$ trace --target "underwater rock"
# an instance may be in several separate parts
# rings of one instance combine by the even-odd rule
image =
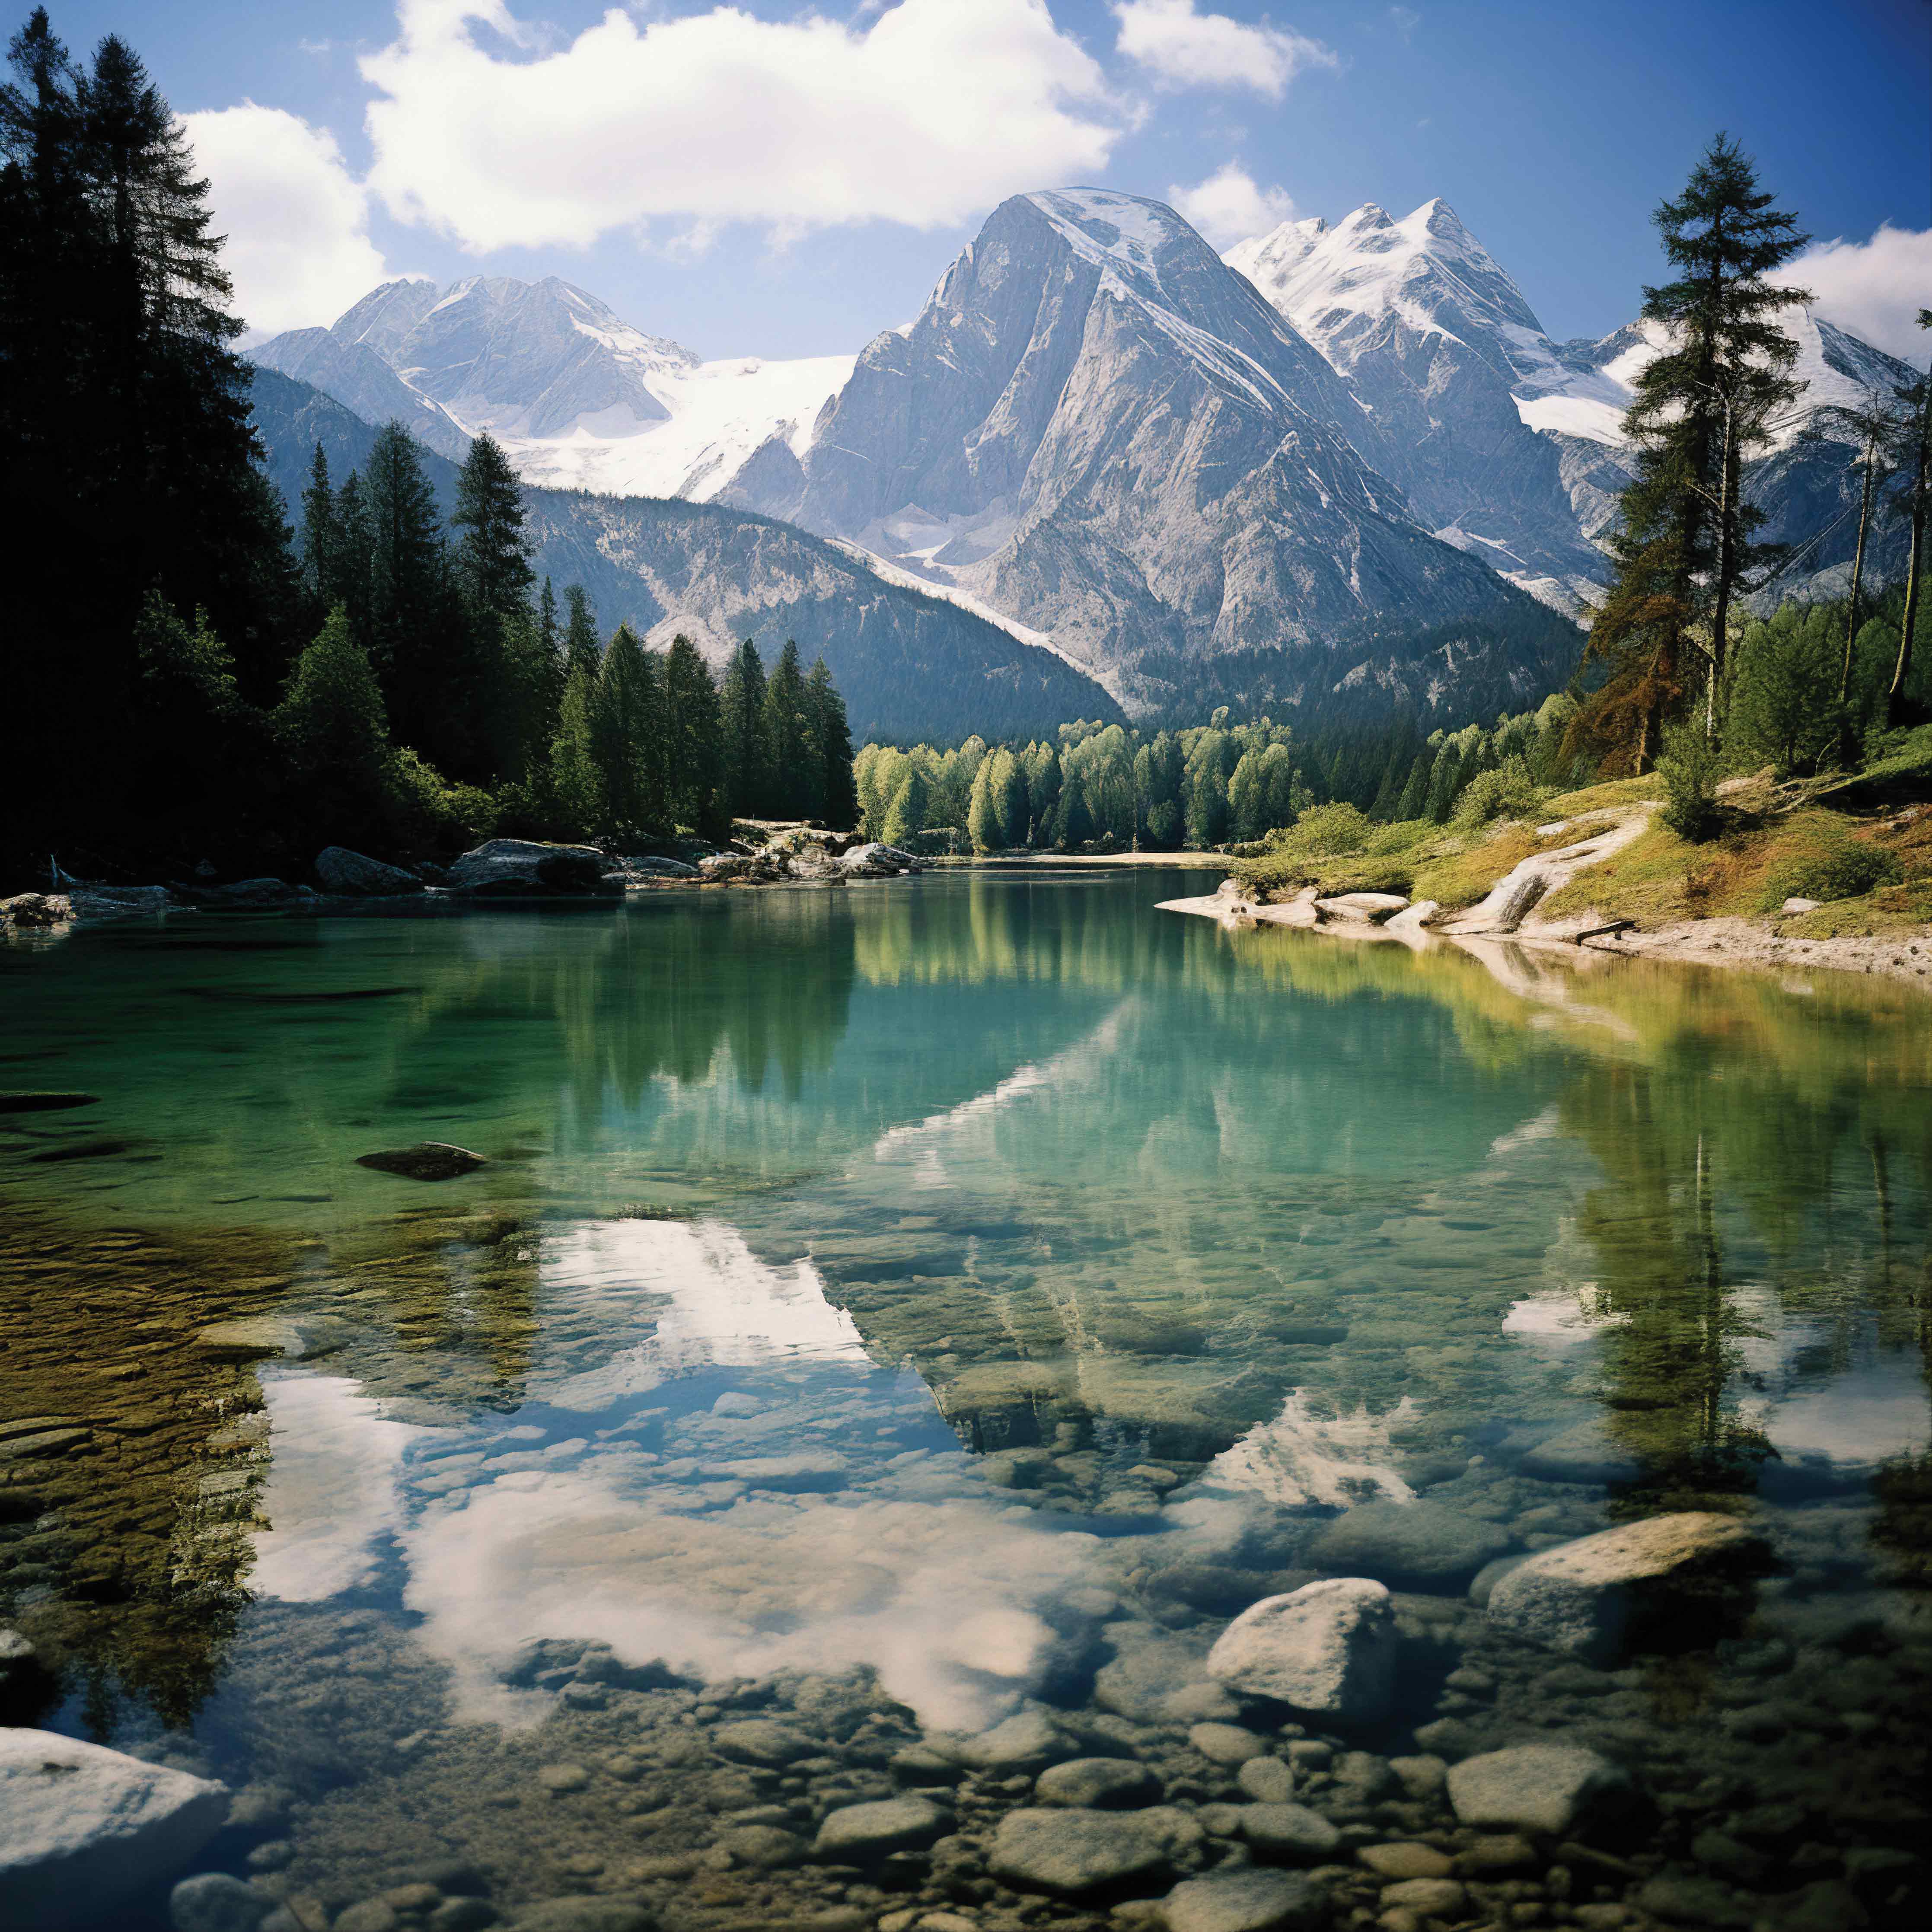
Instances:
[[[1334,1856],[1342,1842],[1340,1828],[1306,1806],[1289,1803],[1258,1803],[1239,1807],[1238,1829],[1243,1839],[1256,1850],[1273,1857],[1316,1862]]]
[[[917,1796],[904,1796],[842,1807],[828,1814],[820,1825],[812,1852],[814,1858],[853,1862],[881,1858],[893,1852],[929,1844],[950,1827],[951,1815],[928,1800]]]
[[[0,1113],[66,1110],[99,1103],[100,1096],[80,1092],[44,1091],[0,1091]]]
[[[357,1157],[356,1164],[380,1172],[424,1181],[440,1181],[466,1174],[488,1163],[482,1156],[452,1144],[427,1141],[408,1148],[380,1151]]]
[[[66,1736],[33,1729],[0,1729],[0,1816],[6,1822],[0,1842],[0,1923],[29,1929],[81,1927],[112,1922],[112,1910],[122,1898],[160,1881],[192,1857],[222,1825],[228,1808],[228,1787]]]
[[[1132,1808],[1155,1802],[1162,1796],[1160,1780],[1147,1766],[1132,1760],[1102,1757],[1078,1759],[1056,1765],[1042,1772],[1036,1782],[1034,1796],[1039,1804],[1065,1808],[1107,1809]]]
[[[1256,1733],[1241,1726],[1220,1722],[1204,1722],[1191,1726],[1188,1740],[1195,1750],[1214,1762],[1233,1768],[1261,1756],[1266,1749],[1266,1742]]]
[[[1307,1559],[1322,1569],[1378,1578],[1388,1583],[1458,1587],[1508,1548],[1514,1538],[1496,1524],[1442,1504],[1426,1502],[1405,1504],[1385,1502],[1365,1504],[1349,1510],[1330,1523],[1313,1541]]]
[[[1270,1697],[1302,1711],[1348,1722],[1371,1721],[1386,1714],[1393,1699],[1397,1637],[1388,1590],[1380,1582],[1367,1578],[1346,1578],[1318,1582],[1252,1606],[1232,1623],[1212,1648],[1206,1666],[1210,1675],[1246,1694]]]
[[[711,1744],[723,1756],[775,1768],[814,1754],[819,1748],[801,1733],[770,1720],[754,1718],[718,1725],[711,1733]]]
[[[1543,1439],[1524,1454],[1520,1466],[1524,1473],[1544,1480],[1594,1485],[1631,1480],[1641,1473],[1641,1464],[1630,1449],[1618,1440],[1601,1420],[1593,1418]]]
[[[1447,1782],[1451,1804],[1461,1823],[1480,1827],[1506,1827],[1555,1836],[1570,1832],[1587,1815],[1625,1808],[1634,1796],[1630,1778],[1622,1768],[1593,1751],[1577,1747],[1537,1744],[1515,1747],[1469,1758],[1449,1769]]]
[[[1298,1874],[1250,1868],[1220,1870],[1178,1884],[1160,1904],[1168,1932],[1310,1932],[1327,1922],[1330,1907],[1327,1892],[1311,1879]]]
[[[1200,1824],[1190,1814],[1168,1806],[1127,1811],[1020,1808],[1006,1814],[998,1828],[988,1864],[994,1875],[1020,1887],[1072,1896],[1112,1887],[1126,1880],[1172,1872],[1177,1860],[1198,1850],[1205,1835]]]
[[[1265,1756],[1252,1758],[1240,1766],[1236,1775],[1240,1789],[1250,1801],[1264,1804],[1285,1804],[1291,1801],[1294,1789],[1294,1774],[1290,1765],[1279,1758]]]
[[[1762,1546],[1755,1529],[1731,1517],[1702,1511],[1660,1516],[1604,1532],[1539,1552],[1496,1582],[1490,1596],[1486,1614],[1496,1625],[1536,1644],[1602,1662],[1616,1657],[1631,1619],[1681,1583],[1704,1575],[1725,1561],[1744,1559]]]
[[[273,1908],[272,1902],[242,1880],[227,1874],[209,1872],[198,1874],[177,1882],[169,1896],[169,1916],[174,1932],[254,1932]]]

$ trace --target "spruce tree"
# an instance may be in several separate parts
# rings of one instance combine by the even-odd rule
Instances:
[[[1932,372],[1898,391],[1898,400],[1916,424],[1908,467],[1912,478],[1908,495],[1910,536],[1900,640],[1886,700],[1885,724],[1894,728],[1912,721],[1912,706],[1906,689],[1911,676],[1915,630],[1922,590],[1924,536],[1928,495],[1932,494]],[[1916,320],[1920,329],[1932,329],[1932,308],[1921,308]]]
[[[551,742],[550,756],[550,789],[566,836],[575,839],[601,834],[607,822],[597,718],[599,692],[595,676],[579,663],[570,669],[560,706],[558,724]]]
[[[566,606],[568,614],[564,644],[566,676],[580,670],[594,682],[601,667],[602,650],[598,638],[595,615],[586,592],[580,585],[574,584],[566,586]]]
[[[343,609],[332,610],[315,640],[302,653],[271,721],[302,797],[304,826],[322,829],[331,840],[345,841],[380,831],[389,802],[393,760],[382,693],[366,655],[355,640]]]
[[[1412,821],[1424,817],[1426,808],[1433,755],[1426,749],[1418,752],[1410,765],[1407,778],[1392,813],[1395,821]]]
[[[666,824],[663,692],[658,666],[628,623],[620,624],[604,653],[592,718],[592,751],[599,778],[604,819],[598,830],[620,836],[663,829]]]
[[[806,683],[806,709],[812,765],[818,788],[810,814],[834,830],[848,830],[856,822],[857,808],[850,730],[845,706],[822,656],[817,658]]]
[[[728,668],[722,692],[721,710],[728,806],[733,815],[750,817],[765,816],[770,802],[770,758],[765,735],[764,706],[767,686],[762,662],[753,640],[746,638]]]
[[[722,795],[722,745],[717,688],[701,656],[688,636],[676,634],[664,659],[663,670],[663,708],[668,811],[671,821],[716,838],[729,830]]]
[[[929,790],[925,777],[916,765],[908,763],[887,806],[880,836],[884,843],[904,850],[926,826],[929,802]]]
[[[1714,693],[1724,680],[1730,607],[1742,575],[1762,553],[1750,539],[1763,513],[1740,500],[1742,466],[1799,389],[1790,375],[1797,350],[1776,317],[1809,294],[1766,280],[1809,239],[1758,185],[1754,164],[1733,140],[1720,134],[1702,156],[1683,193],[1655,213],[1676,280],[1646,291],[1642,316],[1664,331],[1666,346],[1642,371],[1624,427],[1637,452],[1635,480],[1622,498],[1622,524],[1612,541],[1618,572],[1590,632],[1585,656],[1605,674],[1573,726],[1573,742],[1588,742],[1606,759],[1642,772],[1655,758],[1663,721],[1702,682]],[[1708,640],[1703,665],[1694,661],[1700,620]]]
[[[327,607],[340,599],[342,538],[336,497],[332,488],[326,455],[319,440],[314,450],[308,485],[302,494],[298,549],[304,587],[311,598]]]
[[[335,575],[328,594],[330,602],[342,604],[353,635],[367,654],[374,649],[374,537],[367,500],[358,472],[352,470],[336,494],[333,521],[336,540]]]
[[[525,609],[534,580],[520,485],[500,445],[487,434],[477,436],[458,475],[452,524],[460,533],[455,548],[455,566],[464,593],[478,610],[506,618]]]
[[[806,773],[808,760],[808,724],[806,711],[804,680],[796,644],[788,639],[772,674],[761,708],[764,737],[772,776],[768,801],[773,816],[789,818],[806,816],[811,800]]]
[[[361,486],[370,532],[369,583],[370,655],[382,679],[393,723],[401,741],[429,752],[436,763],[449,736],[448,727],[458,697],[454,675],[470,667],[452,664],[446,650],[446,586],[441,521],[417,446],[400,424],[392,422],[377,433]]]

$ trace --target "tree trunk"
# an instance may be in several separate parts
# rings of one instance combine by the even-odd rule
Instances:
[[[1729,608],[1732,592],[1735,570],[1732,531],[1732,506],[1734,442],[1732,404],[1726,397],[1721,454],[1718,511],[1718,560],[1706,710],[1706,736],[1710,740],[1716,739],[1715,704],[1725,663]]]
[[[1928,394],[1922,411],[1911,516],[1911,532],[1905,602],[1900,646],[1886,700],[1886,719],[1888,728],[1902,723],[1906,705],[1905,689],[1910,674],[1915,630],[1922,573],[1922,549],[1928,489],[1928,458],[1932,458],[1932,382],[1928,382]]]
[[[1838,694],[1840,712],[1840,761],[1849,768],[1856,755],[1849,710],[1849,690],[1858,626],[1858,609],[1873,489],[1876,452],[1876,435],[1869,433],[1863,460],[1860,514],[1848,604],[1847,625]]]

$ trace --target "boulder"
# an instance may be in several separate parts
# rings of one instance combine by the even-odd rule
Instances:
[[[1236,1774],[1239,1786],[1248,1798],[1255,1802],[1270,1804],[1286,1804],[1291,1801],[1294,1789],[1294,1774],[1292,1767],[1282,1760],[1271,1756],[1252,1758],[1240,1766]]]
[[[1371,1722],[1386,1714],[1393,1699],[1397,1636],[1388,1590],[1379,1582],[1362,1577],[1323,1580],[1252,1605],[1230,1624],[1215,1644],[1207,1660],[1208,1673],[1245,1694],[1271,1698],[1303,1712],[1346,1723]]]
[[[1600,1419],[1592,1418],[1539,1442],[1523,1456],[1521,1467],[1525,1473],[1544,1480],[1600,1485],[1630,1480],[1641,1474],[1641,1462],[1630,1448],[1618,1440]]]
[[[1197,1852],[1206,1834],[1192,1816],[1171,1806],[1124,1811],[1063,1808],[1019,1809],[1006,1814],[998,1826],[988,1863],[993,1875],[1020,1888],[1072,1897],[1109,1889],[1129,1881],[1172,1873],[1179,1861]]]
[[[739,1761],[775,1768],[817,1754],[819,1748],[802,1733],[771,1720],[754,1718],[724,1724],[716,1727],[710,1735],[712,1746],[721,1755]]]
[[[331,845],[316,856],[314,868],[317,882],[326,892],[346,896],[387,896],[420,892],[422,883],[406,871],[343,848]]]
[[[184,902],[165,886],[120,887],[94,886],[70,890],[66,900],[70,916],[79,922],[94,922],[153,916],[182,909]],[[242,881],[242,887],[224,889],[219,897],[229,903],[273,904],[283,902],[294,896],[293,890],[278,880]]]
[[[922,862],[913,854],[877,842],[856,846],[843,855],[839,862],[848,876],[886,876],[922,870]]]
[[[669,878],[694,878],[700,876],[698,866],[672,857],[649,855],[626,857],[622,861],[623,869],[628,873]]]
[[[46,928],[65,922],[74,916],[70,900],[66,895],[27,892],[0,900],[0,919],[20,929]]]
[[[1780,910],[1784,914],[1793,915],[1807,914],[1820,910],[1822,903],[1818,900],[1798,896],[1791,896],[1783,902]]]
[[[1502,1827],[1553,1837],[1571,1832],[1587,1819],[1627,1809],[1634,1796],[1630,1780],[1622,1768],[1592,1750],[1572,1746],[1534,1744],[1513,1748],[1470,1757],[1449,1768],[1447,1780],[1449,1798],[1460,1823],[1476,1827]]]
[[[1404,910],[1410,903],[1405,896],[1359,891],[1315,900],[1316,913],[1322,922],[1380,923]]]
[[[451,890],[472,896],[608,896],[615,890],[604,884],[604,875],[610,862],[593,847],[557,845],[506,838],[492,839],[462,854],[449,868],[447,882]]]
[[[169,1918],[174,1932],[254,1932],[273,1908],[273,1902],[238,1878],[226,1874],[207,1872],[182,1880],[173,1887],[169,1899]]]
[[[1312,1566],[1359,1576],[1371,1576],[1395,1586],[1424,1588],[1460,1588],[1482,1567],[1507,1550],[1514,1539],[1493,1523],[1438,1503],[1382,1502],[1358,1505],[1334,1520],[1316,1538],[1306,1556]]]
[[[466,1174],[488,1163],[483,1157],[453,1144],[426,1142],[408,1148],[380,1151],[357,1157],[356,1164],[380,1172],[423,1181],[440,1181]]]
[[[1340,1831],[1334,1823],[1310,1808],[1294,1803],[1255,1803],[1238,1807],[1240,1834],[1255,1850],[1267,1856],[1298,1862],[1318,1862],[1334,1856],[1342,1843]]]
[[[1424,930],[1431,924],[1439,908],[1439,903],[1432,899],[1414,902],[1394,914],[1384,922],[1387,929],[1393,932],[1414,933]]]
[[[1035,1784],[1034,1798],[1040,1804],[1084,1809],[1126,1809],[1154,1803],[1162,1796],[1160,1780],[1144,1766],[1134,1760],[1113,1758],[1082,1758],[1058,1764],[1042,1772]]]
[[[1756,1531],[1732,1517],[1702,1511],[1658,1516],[1604,1532],[1537,1553],[1497,1580],[1490,1594],[1486,1612],[1492,1623],[1530,1642],[1603,1664],[1616,1658],[1631,1628],[1664,1612],[1673,1594],[1747,1568],[1762,1550]]]
[[[819,1827],[812,1855],[818,1859],[848,1863],[883,1858],[893,1852],[928,1844],[951,1829],[952,1814],[923,1797],[909,1796],[845,1806],[828,1813]]]
[[[1182,1882],[1168,1894],[1160,1906],[1168,1932],[1312,1932],[1328,1922],[1330,1905],[1326,1890],[1306,1876],[1253,1868],[1235,1868]]]
[[[118,1902],[160,1882],[188,1862],[224,1823],[230,1796],[226,1786],[65,1736],[23,1727],[0,1730],[0,1922],[25,1928],[88,1927],[112,1924]]]
[[[1073,1736],[1045,1712],[1036,1709],[1020,1711],[981,1734],[937,1740],[938,1748],[958,1762],[974,1769],[994,1772],[1031,1772],[1054,1762],[1076,1756],[1082,1748]]]

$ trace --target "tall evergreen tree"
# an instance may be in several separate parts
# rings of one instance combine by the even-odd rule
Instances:
[[[313,453],[309,482],[302,495],[298,547],[304,587],[311,598],[328,606],[338,600],[341,575],[342,536],[337,498],[332,488],[326,452],[319,440]]]
[[[580,585],[574,584],[566,586],[566,607],[568,615],[564,643],[566,675],[580,670],[591,680],[596,679],[601,664],[602,652],[598,634],[595,614],[586,592]]]
[[[806,682],[805,703],[811,773],[816,784],[817,796],[809,814],[830,827],[842,830],[850,829],[856,820],[857,801],[853,775],[853,756],[847,710],[822,656],[817,658]]]
[[[532,546],[525,531],[526,516],[520,484],[500,445],[486,434],[476,436],[457,477],[452,525],[461,533],[456,545],[455,565],[464,592],[478,609],[502,618],[525,610],[535,578],[529,560]]]
[[[775,817],[803,817],[813,807],[805,778],[809,761],[808,726],[806,706],[805,682],[796,644],[788,640],[772,674],[761,709],[764,735],[772,776],[770,806]]]
[[[715,836],[729,829],[722,798],[722,747],[718,690],[701,655],[687,636],[676,634],[664,659],[662,677],[667,808],[671,821]]]
[[[1664,718],[1702,680],[1714,688],[1723,680],[1730,608],[1741,574],[1762,552],[1750,539],[1763,513],[1740,500],[1739,479],[1744,457],[1764,442],[1774,418],[1796,395],[1795,344],[1778,324],[1778,313],[1809,295],[1766,279],[1809,239],[1758,184],[1754,164],[1733,140],[1720,134],[1700,160],[1683,194],[1655,213],[1676,280],[1646,291],[1643,316],[1666,331],[1667,346],[1642,370],[1624,427],[1637,452],[1635,480],[1623,496],[1622,524],[1612,542],[1618,572],[1590,632],[1585,656],[1604,668],[1604,680],[1577,716],[1572,739],[1642,772],[1654,758]],[[1700,617],[1709,638],[1702,671],[1693,658]]]
[[[754,640],[746,638],[728,668],[722,692],[721,714],[728,808],[734,816],[762,816],[767,810],[770,788],[770,749],[766,740],[764,711],[767,680]]]
[[[608,821],[598,752],[602,748],[598,725],[598,687],[596,676],[579,662],[569,670],[560,707],[558,724],[550,745],[549,790],[567,836],[577,839],[601,833]]]
[[[472,668],[451,663],[443,628],[447,590],[441,520],[416,442],[400,423],[392,422],[377,433],[361,485],[370,532],[369,578],[370,655],[383,681],[392,722],[399,737],[442,763],[448,746],[456,674]]]
[[[628,623],[620,624],[604,653],[592,719],[592,750],[599,776],[604,822],[597,829],[620,836],[662,828],[666,820],[663,691],[658,667]]]
[[[1916,419],[1916,432],[1909,466],[1912,480],[1909,490],[1910,543],[1900,640],[1886,698],[1886,723],[1892,727],[1907,722],[1910,705],[1906,688],[1911,676],[1915,629],[1922,590],[1923,554],[1928,495],[1932,495],[1932,371],[1900,391],[1899,401]],[[1932,308],[1921,308],[1916,320],[1920,329],[1932,329]]]

